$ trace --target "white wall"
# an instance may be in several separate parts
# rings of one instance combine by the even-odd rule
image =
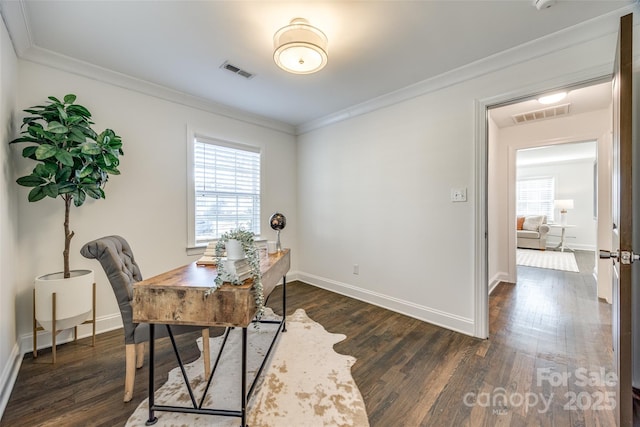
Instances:
[[[531,123],[497,130],[497,142],[498,148],[496,155],[500,160],[495,162],[496,170],[493,176],[494,181],[489,183],[489,191],[503,191],[495,196],[495,200],[499,200],[500,206],[507,206],[508,216],[502,219],[502,223],[495,226],[509,232],[508,239],[493,247],[490,256],[509,260],[507,282],[517,282],[515,262],[515,206],[516,154],[518,149],[572,142],[597,141],[599,157],[599,176],[605,176],[610,173],[608,167],[609,161],[606,157],[611,150],[610,137],[612,117],[609,108],[604,110],[551,120]],[[600,185],[599,210],[603,212],[607,211],[610,198],[610,189]],[[591,200],[582,214],[585,230],[592,222]],[[592,172],[588,171],[585,162],[584,168],[585,178],[581,186],[592,186]],[[576,241],[572,238],[567,242],[584,244],[584,248],[589,248],[594,237],[584,237],[588,240]],[[577,214],[575,209],[568,213],[571,223]],[[569,193],[557,192],[556,198],[569,197]],[[585,204],[590,196],[585,196]],[[568,235],[575,235],[572,230]],[[597,233],[595,229],[589,233]],[[581,185],[572,181],[574,185]]]
[[[311,283],[399,311],[424,320],[470,334],[476,333],[475,304],[483,284],[476,281],[477,264],[483,262],[475,251],[475,241],[484,237],[485,228],[476,216],[476,169],[476,145],[484,135],[476,135],[475,106],[478,101],[508,94],[526,95],[536,89],[550,88],[560,80],[587,78],[584,70],[611,69],[616,36],[617,22],[609,35],[580,43],[458,83],[452,83],[402,102],[303,134],[299,137],[298,164],[300,175],[299,208],[300,220],[299,237],[304,249],[300,256],[301,277]],[[451,203],[449,190],[460,187],[467,188],[468,202]],[[359,264],[360,275],[352,274],[353,264]],[[497,256],[509,256],[506,250]]]
[[[476,153],[483,135],[477,135],[476,106],[480,100],[521,95],[552,87],[559,81],[593,78],[611,69],[617,27],[608,20],[583,43],[569,32],[508,52],[516,58],[497,56],[482,61],[474,78],[459,80],[476,68],[455,71],[453,81],[446,77],[413,98],[305,133],[296,140],[293,136],[25,61],[19,61],[18,96],[14,112],[43,101],[47,95],[72,92],[93,112],[98,130],[110,126],[122,135],[125,145],[120,176],[111,177],[106,200],[92,201],[72,212],[73,242],[72,267],[97,269],[99,317],[101,327],[119,324],[119,315],[112,293],[96,261],[83,259],[78,252],[84,242],[106,234],[119,233],[129,238],[146,277],[195,259],[186,254],[186,126],[210,131],[215,138],[262,144],[266,151],[265,195],[263,207],[264,229],[270,238],[267,217],[276,210],[286,213],[289,223],[282,236],[283,244],[292,248],[293,266],[305,281],[472,335],[476,327],[474,305],[482,287],[474,274],[481,260],[474,244],[486,232],[475,207],[483,204],[475,192],[478,175]],[[20,235],[16,244],[2,234],[2,248],[11,248],[13,258],[0,260],[2,279],[14,284],[0,288],[0,294],[17,313],[16,327],[2,306],[1,344],[14,346],[15,340],[29,343],[31,324],[31,292],[34,276],[61,269],[63,203],[56,199],[30,204],[26,201],[27,190],[14,186],[5,160],[0,190],[10,198],[17,192],[18,225],[10,208],[3,208],[0,226]],[[5,68],[13,69],[16,58],[7,53],[8,39],[2,31],[2,101],[15,85],[5,75]],[[450,189],[467,188],[467,202],[451,203]],[[16,174],[26,174],[31,168],[15,148]],[[497,256],[509,256],[508,249],[496,248]],[[353,275],[353,265],[359,264],[360,275]],[[0,116],[6,123],[7,109]]]
[[[488,256],[488,275],[489,293],[502,281],[508,281],[512,276],[509,271],[511,257],[501,255],[498,249],[507,245],[509,236],[508,230],[501,225],[507,222],[508,212],[507,200],[504,196],[507,192],[507,181],[498,176],[508,161],[507,153],[500,151],[498,141],[499,129],[489,115],[488,121],[487,180],[489,187],[487,194],[487,208],[488,246],[487,250]]]
[[[472,300],[470,296],[473,224],[470,214],[474,202],[473,185],[473,139],[469,132],[473,115],[473,103],[450,102],[451,90],[432,94],[428,102],[418,98],[303,135],[299,139],[299,164],[300,176],[299,211],[301,220],[300,237],[305,249],[300,258],[301,270],[305,272],[304,280],[462,331],[468,331],[471,326]],[[467,187],[468,201],[464,203],[449,203],[451,187]],[[359,264],[359,276],[352,273],[354,264]]]
[[[593,213],[594,193],[594,159],[585,159],[572,161],[538,165],[518,166],[516,179],[531,177],[554,177],[555,185],[555,199],[573,199],[575,208],[568,210],[566,216],[568,224],[576,227],[566,228],[565,243],[574,249],[595,251],[597,242],[597,221]],[[560,241],[560,229],[552,227],[547,240],[547,247],[556,247]],[[554,212],[554,222],[559,223],[561,217],[557,207]]]
[[[12,135],[13,118],[15,103],[15,95],[17,60],[3,21],[0,18],[0,163],[1,167],[0,180],[0,417],[6,406],[17,371],[16,366],[19,362],[21,356],[16,340],[16,314],[15,297],[18,291],[15,276],[15,267],[17,259],[15,252],[18,216],[16,206],[15,186],[9,144]]]
[[[119,176],[111,176],[106,188],[106,200],[91,200],[71,212],[71,228],[75,231],[71,251],[71,268],[90,268],[96,271],[99,331],[121,325],[119,312],[110,286],[97,260],[84,259],[79,252],[81,246],[88,241],[108,234],[120,234],[130,242],[144,276],[148,277],[195,260],[197,256],[187,254],[187,144],[187,127],[223,140],[258,145],[264,149],[264,180],[261,212],[263,236],[272,240],[276,233],[268,226],[268,217],[277,210],[287,215],[288,226],[282,233],[283,246],[292,248],[292,272],[297,266],[296,149],[294,136],[117,87],[26,61],[19,61],[18,95],[16,108],[20,110],[44,102],[49,95],[63,96],[74,92],[78,97],[77,102],[85,106],[92,112],[96,130],[112,127],[122,138],[124,143]],[[17,268],[17,294],[15,305],[18,315],[17,331],[25,349],[29,348],[33,278],[38,275],[62,270],[63,228],[63,202],[59,199],[46,199],[33,204],[27,201],[28,188],[18,187],[19,237],[16,254],[21,261]],[[20,156],[21,147],[15,147],[14,154],[18,175],[28,174],[34,165]],[[47,346],[47,336],[38,341]]]

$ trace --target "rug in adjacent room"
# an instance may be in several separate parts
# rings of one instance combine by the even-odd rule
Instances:
[[[574,254],[570,252],[559,252],[548,250],[544,251],[525,249],[517,249],[517,258],[516,263],[519,265],[565,271],[574,272],[579,272],[578,266]]]
[[[337,354],[333,349],[333,345],[345,339],[345,335],[328,333],[322,325],[310,319],[302,309],[298,309],[292,316],[287,317],[287,332],[281,333],[248,407],[247,423],[252,427],[311,426],[369,426],[366,410],[361,394],[351,375],[351,368],[356,360],[353,356]],[[219,409],[239,410],[241,329],[236,327],[231,332],[211,387],[207,395],[204,406]],[[158,421],[154,426],[239,426],[240,418],[155,411]],[[248,382],[251,382],[274,333],[274,325],[262,324],[258,328],[248,327]],[[190,405],[190,399],[179,368],[175,368],[170,372],[168,381],[155,392],[156,404],[185,406]],[[201,395],[206,383],[203,378],[203,362],[201,358],[185,366],[197,400]],[[127,422],[126,427],[144,426],[148,416],[148,399],[144,399]],[[213,364],[222,341],[222,337],[210,338]],[[265,318],[276,318],[271,309],[266,309]],[[200,337],[197,344],[202,348]]]

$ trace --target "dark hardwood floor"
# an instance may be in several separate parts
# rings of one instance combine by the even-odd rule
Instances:
[[[298,282],[287,287],[288,313],[303,307],[310,317],[325,326],[328,331],[347,335],[347,339],[335,346],[336,351],[355,356],[358,360],[351,371],[365,399],[371,426],[383,427],[394,426],[614,426],[612,411],[606,410],[608,394],[616,389],[604,383],[612,371],[610,307],[596,298],[596,285],[592,276],[593,252],[576,252],[580,274],[524,267],[518,267],[519,280],[517,285],[501,283],[490,297],[490,340],[480,340],[441,328],[368,304]],[[122,403],[124,372],[124,344],[121,330],[98,335],[95,349],[87,338],[58,347],[58,363],[50,365],[50,351],[42,351],[35,360],[27,353],[0,426],[122,426],[140,401],[146,398],[147,369],[138,370],[133,400],[129,403]],[[159,371],[164,376],[175,365],[169,344],[163,341],[158,347]],[[198,357],[194,334],[177,337],[188,361]],[[280,286],[272,297],[270,306],[279,311]]]

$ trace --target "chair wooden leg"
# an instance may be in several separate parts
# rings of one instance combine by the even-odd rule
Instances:
[[[124,402],[129,402],[132,398],[134,386],[135,378],[135,372],[136,348],[136,344],[125,344],[125,383]]]
[[[144,362],[145,348],[145,343],[143,342],[141,343],[135,344],[136,362],[136,368],[138,369],[142,367]]]
[[[209,327],[202,330],[203,345],[204,363],[204,371],[205,379],[209,379],[208,378],[210,374],[211,366],[210,356]]]

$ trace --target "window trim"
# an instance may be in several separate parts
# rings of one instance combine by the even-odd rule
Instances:
[[[188,128],[187,131],[187,214],[187,255],[201,254],[207,243],[196,243],[195,232],[195,170],[194,166],[195,158],[195,143],[196,139],[214,144],[220,146],[259,153],[260,158],[260,211],[259,215],[261,223],[263,218],[262,212],[263,206],[262,200],[264,192],[264,149],[260,146],[256,144],[240,143],[222,139],[211,135],[211,133],[207,133]],[[262,230],[262,223],[259,228]]]

